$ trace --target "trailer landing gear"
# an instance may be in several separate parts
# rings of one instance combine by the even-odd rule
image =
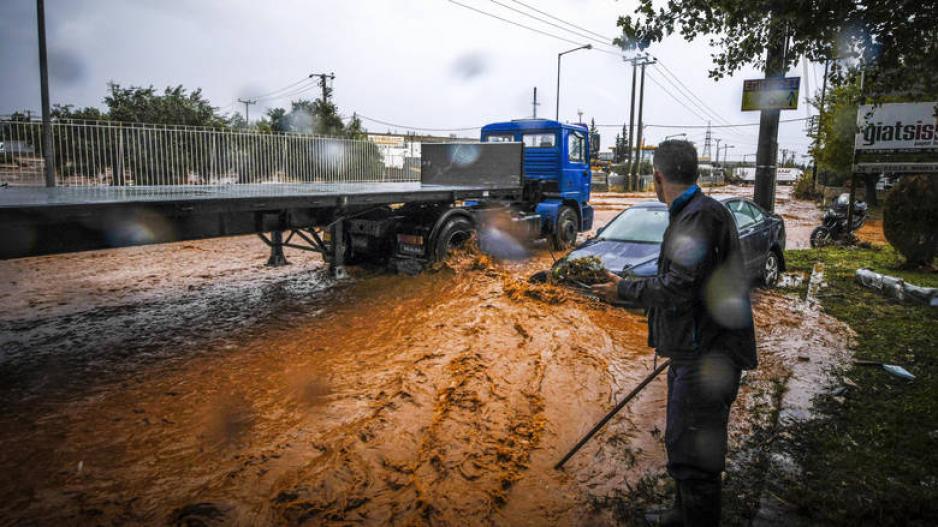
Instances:
[[[315,228],[302,229],[298,228],[287,229],[289,233],[284,239],[282,230],[270,231],[269,236],[264,233],[258,233],[259,238],[270,248],[270,256],[266,264],[271,267],[277,267],[289,264],[283,251],[284,247],[320,253],[329,265],[331,273],[336,279],[343,279],[348,277],[344,264],[346,247],[344,232],[344,221],[336,221],[330,228],[330,241],[326,243]],[[297,241],[293,241],[295,237],[300,239]]]

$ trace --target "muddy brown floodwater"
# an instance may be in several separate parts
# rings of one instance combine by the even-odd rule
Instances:
[[[247,237],[2,262],[0,329],[0,472],[0,517],[5,524],[146,523],[191,524],[400,524],[603,525],[617,523],[613,509],[601,505],[664,466],[663,427],[664,381],[656,380],[559,473],[551,467],[573,443],[653,367],[642,315],[598,303],[549,286],[529,287],[523,278],[550,264],[550,255],[538,246],[524,263],[498,263],[470,254],[414,278],[353,270],[353,279],[336,283],[327,277],[318,258],[293,254],[291,267],[266,269],[260,242]],[[771,293],[758,295],[757,314],[764,367],[750,374],[733,419],[733,444],[743,444],[773,378],[797,376],[803,354],[843,352],[850,331],[793,299]],[[618,212],[614,205],[603,205],[602,215]],[[785,336],[801,325],[798,338]]]

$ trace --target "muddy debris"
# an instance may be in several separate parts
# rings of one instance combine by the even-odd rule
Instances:
[[[503,278],[503,289],[505,294],[511,299],[517,302],[522,302],[529,299],[548,304],[561,304],[570,299],[571,292],[562,287],[549,283],[532,283],[508,276]]]
[[[564,259],[554,266],[550,274],[550,282],[557,284],[569,284],[578,286],[585,285],[592,285],[607,282],[608,280],[606,272],[601,259],[597,256],[587,256],[582,258]]]

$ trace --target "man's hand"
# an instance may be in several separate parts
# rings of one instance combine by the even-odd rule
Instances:
[[[618,284],[623,279],[619,276],[606,271],[606,275],[609,281],[591,286],[591,292],[599,297],[603,300],[609,303],[615,303],[618,299]]]

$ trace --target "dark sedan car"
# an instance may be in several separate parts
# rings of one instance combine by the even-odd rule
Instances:
[[[665,204],[656,201],[640,203],[625,210],[599,229],[597,235],[583,243],[567,255],[566,259],[590,256],[598,256],[607,270],[620,275],[655,276],[663,236],[669,220],[668,209]],[[768,286],[773,286],[784,269],[785,229],[782,217],[764,210],[750,200],[736,197],[726,197],[717,199],[730,210],[736,222],[747,270],[753,282]]]

